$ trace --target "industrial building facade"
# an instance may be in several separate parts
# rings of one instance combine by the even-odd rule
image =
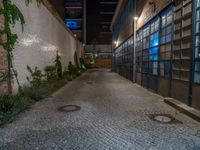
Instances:
[[[200,0],[150,0],[128,0],[126,1],[119,1],[111,27],[113,32],[113,70],[127,78],[141,85],[146,88],[159,94],[165,97],[172,97],[190,106],[200,109]]]

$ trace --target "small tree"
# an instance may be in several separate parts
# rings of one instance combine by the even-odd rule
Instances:
[[[55,62],[56,72],[57,70],[57,76],[60,78],[62,78],[62,67],[61,58],[57,50],[57,53],[56,58],[54,62]]]

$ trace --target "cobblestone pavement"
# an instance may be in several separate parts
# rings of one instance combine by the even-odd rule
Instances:
[[[180,113],[163,102],[162,97],[158,96],[127,80],[114,73],[104,70],[90,70],[82,75],[82,76],[71,82],[51,97],[37,103],[28,111],[20,115],[18,119],[12,123],[0,128],[0,150],[56,150],[64,150],[200,150],[200,124]],[[183,123],[169,124],[161,124],[150,119],[149,114],[161,114],[163,113],[172,115]],[[64,105],[69,105],[72,104],[81,106],[81,110],[74,112],[66,113],[57,111],[57,108]]]

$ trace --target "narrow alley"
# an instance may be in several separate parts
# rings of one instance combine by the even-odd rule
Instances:
[[[17,120],[0,128],[0,150],[30,150],[34,149],[55,150],[57,149],[70,150],[129,150],[127,149],[136,150],[168,150],[173,149],[180,150],[200,150],[200,124],[169,106],[163,102],[163,98],[154,94],[122,77],[117,74],[104,69],[94,69],[86,72],[75,80],[71,82],[51,96],[33,105],[32,108],[19,116]],[[169,123],[162,123],[152,120],[150,116],[156,114],[167,114],[175,117],[176,121]],[[69,112],[59,111],[58,108],[67,105],[76,105],[80,107],[79,110]]]

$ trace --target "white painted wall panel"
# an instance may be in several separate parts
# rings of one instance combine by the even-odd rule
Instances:
[[[13,30],[13,31],[17,33],[19,37],[18,42],[15,47],[14,54],[14,66],[18,73],[19,79],[21,85],[28,84],[26,77],[29,76],[29,72],[27,71],[26,66],[28,65],[32,67],[38,66],[40,69],[44,69],[46,65],[51,65],[56,57],[56,52],[58,49],[61,56],[63,67],[67,67],[69,61],[74,61],[73,59],[74,53],[76,49],[76,41],[74,38],[64,27],[49,11],[46,7],[42,5],[39,9],[35,1],[27,7],[23,0],[12,0],[17,5],[24,15],[26,22],[23,34],[21,31],[21,26],[19,22]],[[18,88],[14,82],[14,92]]]

